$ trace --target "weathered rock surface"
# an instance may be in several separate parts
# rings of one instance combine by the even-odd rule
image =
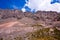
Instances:
[[[44,27],[59,27],[60,28],[60,13],[50,11],[48,12],[43,11],[39,11],[34,14],[33,14],[29,12],[22,13],[24,12],[17,10],[0,10],[0,37],[4,37],[4,38],[8,36],[8,35],[12,36],[11,35],[14,37],[18,35],[22,36],[23,37],[24,37],[26,33],[33,32],[38,29],[39,29],[39,27],[37,28],[31,26],[37,24],[38,26],[42,25]],[[4,40],[6,40],[5,38]],[[23,40],[24,40],[24,39],[23,38]],[[60,30],[60,29],[59,29],[59,30]]]

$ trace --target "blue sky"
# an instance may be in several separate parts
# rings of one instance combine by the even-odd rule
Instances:
[[[30,11],[41,10],[45,11],[45,10],[52,11],[50,10],[54,11],[60,11],[60,0],[37,0],[39,1],[35,0],[0,0],[0,8],[3,9],[20,9],[21,10],[22,9],[24,11]],[[40,5],[40,6],[39,7],[39,5]],[[57,7],[58,7],[58,8],[57,9]],[[49,9],[49,10],[48,10],[48,9]]]
[[[9,8],[10,9],[14,9],[14,6],[16,6],[20,9],[23,7],[26,2],[24,1],[26,0],[0,0],[0,8],[4,9]]]

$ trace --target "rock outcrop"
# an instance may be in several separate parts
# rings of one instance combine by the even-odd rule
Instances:
[[[28,12],[23,12],[19,10],[10,10],[8,9],[4,10],[0,9],[0,39],[2,37],[6,38],[7,37],[8,38],[8,35],[12,36],[13,38],[17,36],[18,35],[19,35],[24,38],[23,39],[24,40],[25,40],[24,37],[27,36],[24,34],[28,33],[33,32],[40,29],[42,28],[40,27],[45,28],[52,28],[57,27],[58,30],[60,30],[60,13],[49,11],[39,11],[33,14],[34,13]],[[7,40],[7,39],[3,39],[6,40]],[[36,26],[37,26],[37,27],[36,28]]]

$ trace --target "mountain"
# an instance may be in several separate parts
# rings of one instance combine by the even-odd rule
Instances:
[[[2,40],[4,39],[4,40],[8,40],[9,37],[9,40],[12,40],[10,39],[11,37],[12,39],[15,38],[16,36],[19,36],[20,37],[21,36],[23,39],[22,40],[28,40],[28,39],[26,39],[27,37],[25,36],[30,35],[31,32],[32,34],[34,35],[35,33],[33,34],[33,32],[40,30],[40,29],[49,28],[50,29],[51,28],[52,30],[55,30],[55,28],[57,28],[57,30],[59,30],[60,31],[60,13],[54,12],[53,11],[38,11],[36,13],[31,13],[31,12],[23,12],[21,10],[9,10],[9,9],[5,9],[4,11],[3,9],[0,9],[0,38]],[[49,34],[52,35],[52,33]],[[55,31],[53,31],[54,33]],[[17,38],[16,40],[18,40]],[[21,35],[19,36],[19,35]],[[40,32],[40,31],[39,32]],[[44,31],[45,32],[45,31]],[[50,32],[50,31],[49,32]],[[27,34],[28,33],[28,34]],[[55,34],[54,34],[55,35]],[[45,36],[46,36],[46,35]],[[26,38],[25,37],[26,37]]]

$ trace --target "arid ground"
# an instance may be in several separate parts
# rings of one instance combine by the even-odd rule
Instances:
[[[5,9],[7,10],[0,9],[0,40],[60,40],[60,13],[49,11],[39,11],[35,13],[27,12],[23,12],[19,10],[13,10]]]

